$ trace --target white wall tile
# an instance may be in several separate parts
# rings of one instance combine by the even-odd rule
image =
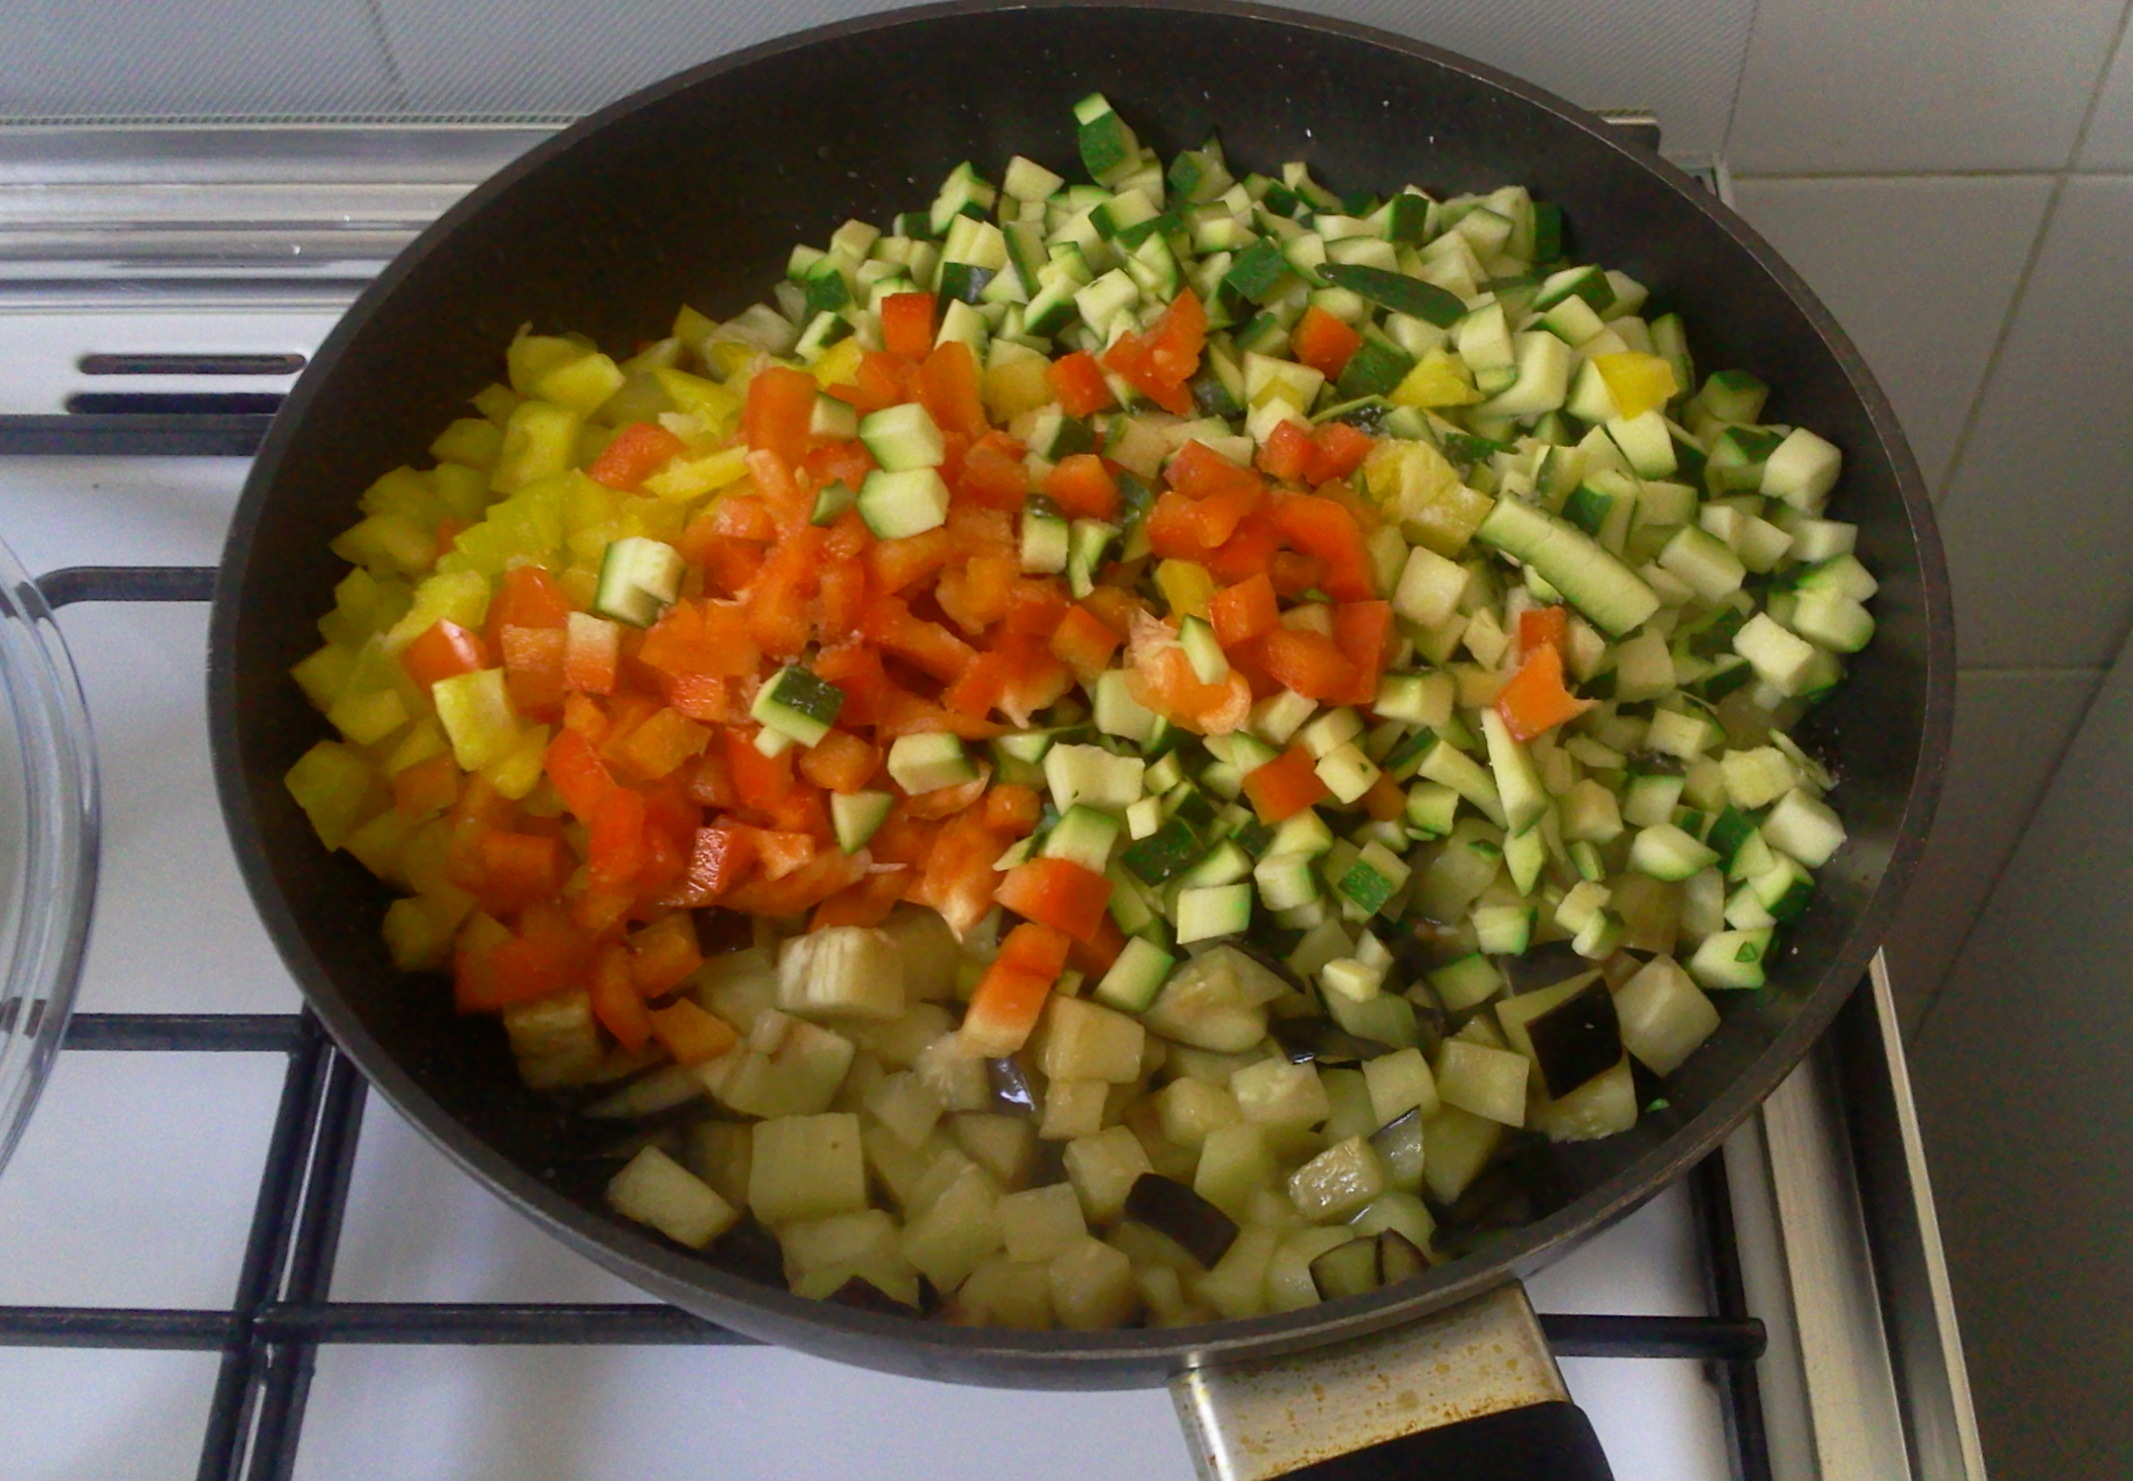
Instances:
[[[299,114],[386,114],[399,108],[387,56],[363,0],[170,0],[123,6],[108,0],[44,0],[40,3],[0,6],[0,58],[6,58],[5,82],[0,82],[0,121],[59,116],[99,118],[189,115],[252,117]]]
[[[2125,1153],[2133,1118],[2133,993],[2127,992],[2127,964],[2133,946],[2133,661],[2122,661],[2108,678],[1917,1042],[1910,1060],[1986,1455],[1995,1478],[2123,1477],[2133,1473],[2133,1408],[2126,1403],[2126,1376],[2133,1371],[2133,1244],[2125,1236],[2126,1210],[2133,1207],[2133,1161]]]
[[[1947,778],[1927,850],[1887,943],[1894,990],[1906,1030],[1921,1022],[1990,894],[2083,715],[2102,673],[2092,670],[2038,672],[1967,672],[1958,674],[1956,718]]]
[[[2121,37],[2112,66],[2099,91],[2095,111],[2077,163],[2079,168],[2090,170],[2133,170],[2133,50]]]
[[[2079,176],[2069,179],[2016,312],[2008,339],[1940,508],[1955,587],[1960,661],[1971,667],[2102,667],[2113,661],[2133,613],[2133,442],[2125,433],[2133,376],[2133,295],[2126,292],[2127,243],[2133,240],[2133,177]]]
[[[893,0],[741,0],[710,7],[692,0],[639,0],[621,25],[611,11],[564,0],[494,0],[479,6],[445,6],[430,0],[381,0],[385,27],[416,111],[581,113],[687,66],[806,27],[892,8]],[[1593,0],[1508,7],[1486,0],[1320,0],[1299,8],[1403,33],[1501,67],[1591,108],[1652,107],[1665,124],[1670,152],[1711,155],[1722,140],[1754,13],[1752,0]]]
[[[1861,349],[1894,404],[1923,471],[1936,494],[2046,208],[2052,179],[2042,175],[1981,178],[1913,177],[1825,179],[1737,178],[1736,206],[1806,278]]]
[[[2125,0],[2062,0],[2046,6],[2018,0],[1883,0],[1871,5],[1830,4],[1827,0],[1761,0],[1727,152],[1735,168],[1764,173],[1885,172],[1986,169],[2045,170],[2064,168]]]

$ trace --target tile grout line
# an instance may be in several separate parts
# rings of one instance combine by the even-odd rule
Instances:
[[[1739,63],[1735,75],[1725,128],[1721,136],[1718,158],[1722,160],[1729,159],[1737,120],[1738,111],[1752,54],[1756,27],[1760,17],[1760,0],[1751,0],[1748,24],[1741,50]]]
[[[2133,17],[2133,0],[2123,8],[2110,45],[2106,48],[2074,138],[2063,163],[2056,173],[2038,226],[1974,394],[1941,472],[1942,495],[1935,501],[1935,515],[1943,518],[1954,511],[1954,484],[2009,343],[2062,200],[2100,108],[2103,93]]]

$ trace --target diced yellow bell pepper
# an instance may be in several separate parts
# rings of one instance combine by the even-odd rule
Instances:
[[[662,470],[646,479],[643,486],[648,493],[667,500],[684,501],[715,492],[737,482],[746,475],[747,448],[735,446],[696,458],[678,458]]]
[[[1620,417],[1632,418],[1665,406],[1679,391],[1672,365],[1662,356],[1634,351],[1593,355],[1592,362],[1612,396]]]
[[[452,463],[441,463],[430,472],[432,484],[446,513],[453,518],[469,523],[480,520],[485,514],[490,494],[487,469]]]
[[[321,741],[296,762],[285,778],[285,787],[307,815],[321,840],[330,849],[338,849],[357,825],[373,795],[375,774],[368,760],[351,747],[337,742]]]
[[[538,383],[549,374],[567,364],[594,352],[596,347],[575,337],[534,335],[529,332],[530,326],[523,326],[506,351],[507,373],[511,389],[524,396],[535,396]]]
[[[589,421],[580,425],[575,441],[572,461],[575,468],[581,469],[592,466],[618,434],[619,426]]]
[[[1466,486],[1456,485],[1418,510],[1401,509],[1402,530],[1412,543],[1422,545],[1447,558],[1457,558],[1495,504],[1492,498]]]
[[[448,816],[441,816],[417,826],[403,848],[400,861],[403,876],[411,890],[418,894],[441,900],[456,898],[472,901],[450,883],[449,875],[453,824]]]
[[[425,971],[442,969],[449,964],[459,921],[430,897],[414,896],[394,900],[386,911],[382,928],[384,937],[395,966],[404,971]]]
[[[853,383],[864,352],[856,336],[848,336],[821,352],[810,368],[819,386],[825,389],[834,385]]]
[[[434,526],[441,514],[441,508],[427,476],[410,467],[402,466],[384,473],[366,489],[358,504],[366,513],[400,515],[427,526]]]
[[[506,688],[502,669],[484,669],[439,680],[431,688],[440,722],[452,745],[456,761],[464,771],[477,771],[511,754],[521,744],[521,731]]]
[[[353,744],[361,746],[373,745],[389,736],[408,722],[409,712],[400,695],[392,689],[359,690],[351,687],[336,698],[327,711],[327,719]]]
[[[494,466],[501,448],[502,432],[498,425],[483,418],[462,418],[452,421],[430,446],[430,454],[440,461],[486,471]]]
[[[1388,399],[1397,405],[1428,409],[1472,404],[1482,399],[1463,360],[1441,346],[1429,350],[1390,393]]]
[[[400,856],[413,830],[395,807],[388,807],[350,833],[342,846],[378,879],[389,883],[401,883]]]
[[[472,404],[481,415],[501,429],[508,421],[510,414],[524,398],[509,386],[501,383],[492,383],[470,399]]]
[[[716,327],[716,321],[685,304],[678,311],[669,332],[687,349],[701,356],[705,342]]]
[[[437,549],[433,523],[427,524],[400,514],[373,514],[355,524],[330,543],[333,553],[349,563],[389,574],[411,574],[425,569],[436,559]]]
[[[444,753],[449,749],[448,742],[435,716],[425,715],[417,719],[405,737],[398,742],[385,760],[384,769],[389,776],[394,776],[410,767]]]
[[[291,673],[314,706],[322,711],[328,709],[338,697],[356,667],[358,655],[354,646],[330,642],[293,666]]]
[[[620,500],[621,520],[625,534],[634,534],[669,544],[679,539],[688,521],[688,512],[680,503],[667,501],[654,497],[625,497]]]
[[[1396,511],[1423,507],[1444,492],[1461,484],[1457,471],[1435,447],[1424,441],[1403,439],[1383,439],[1366,457],[1363,470],[1365,485],[1373,500]]]
[[[541,375],[534,392],[542,398],[568,407],[584,416],[590,416],[622,386],[626,377],[610,356],[596,351],[562,364]]]
[[[597,594],[599,571],[598,563],[589,565],[574,565],[557,574],[557,580],[574,607],[583,610],[590,610]]]
[[[509,416],[495,468],[491,472],[490,487],[498,492],[511,493],[537,480],[565,472],[572,466],[580,417],[576,411],[556,403],[537,399],[521,402]]]
[[[1004,425],[1025,412],[1037,410],[1058,399],[1049,377],[1049,362],[1042,356],[1033,353],[1029,358],[1018,358],[987,368],[983,380],[983,401],[994,422]]]
[[[736,423],[743,406],[742,398],[732,389],[713,380],[669,367],[658,367],[649,373],[678,409],[695,413],[722,435],[728,434]]]
[[[410,609],[384,634],[383,647],[388,653],[396,653],[440,620],[448,620],[468,629],[479,630],[485,621],[490,595],[490,578],[477,572],[445,572],[427,577],[415,589]]]
[[[715,375],[732,390],[738,393],[744,392],[746,386],[735,383],[735,378],[747,371],[756,361],[761,352],[757,347],[732,340],[726,340],[708,344],[702,356]]]
[[[615,492],[582,472],[573,472],[558,488],[563,527],[567,531],[612,523],[619,513],[620,501]]]
[[[1181,618],[1188,615],[1207,619],[1207,603],[1217,590],[1216,583],[1206,567],[1194,562],[1177,559],[1164,559],[1156,567],[1156,583],[1171,616]]]
[[[542,778],[542,770],[550,737],[549,726],[536,726],[522,732],[513,750],[481,768],[483,774],[503,797],[515,801],[524,798]]]

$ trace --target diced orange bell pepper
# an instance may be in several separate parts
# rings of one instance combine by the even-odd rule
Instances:
[[[1337,380],[1349,360],[1362,345],[1362,336],[1355,329],[1313,303],[1307,307],[1291,333],[1291,351],[1297,361],[1320,372],[1328,381]]]
[[[692,999],[684,996],[665,1006],[649,1010],[650,1030],[676,1063],[685,1066],[703,1063],[726,1054],[739,1042],[738,1032],[723,1019],[703,1008]]]
[[[959,341],[948,341],[934,346],[919,367],[917,397],[943,430],[959,432],[972,441],[982,438],[990,429],[982,401],[981,379],[975,358],[969,346]]]
[[[809,930],[820,930],[836,926],[874,927],[882,923],[902,900],[914,874],[908,867],[899,867],[871,873],[858,882],[831,896],[817,906],[810,920]]]
[[[621,888],[633,885],[647,858],[644,798],[627,787],[617,786],[601,797],[588,824],[587,863],[592,885],[596,888]]]
[[[848,794],[863,790],[879,768],[882,754],[878,748],[846,730],[834,729],[804,754],[799,763],[799,771],[810,782],[829,791]]]
[[[1315,495],[1289,494],[1276,501],[1272,515],[1291,546],[1324,562],[1323,589],[1338,601],[1368,600],[1378,595],[1362,529],[1355,515],[1337,499]]]
[[[411,679],[427,693],[438,680],[478,671],[492,666],[487,647],[480,635],[446,619],[440,619],[410,642],[401,652],[401,663]]]
[[[1014,837],[1023,837],[1033,830],[1041,812],[1040,798],[1034,789],[1020,784],[1002,783],[991,788],[985,795],[983,817],[986,827]]]
[[[1358,428],[1342,422],[1329,422],[1318,427],[1313,434],[1311,455],[1304,476],[1306,481],[1315,487],[1346,478],[1360,466],[1376,444],[1376,438]]]
[[[1070,416],[1083,417],[1115,406],[1115,398],[1096,358],[1086,351],[1075,351],[1054,361],[1048,369],[1049,379],[1062,409]]]
[[[1331,792],[1317,774],[1313,757],[1302,746],[1294,746],[1273,761],[1260,766],[1245,775],[1242,788],[1262,822],[1277,824],[1326,798]]]
[[[680,438],[657,423],[638,422],[625,425],[586,469],[588,476],[608,487],[624,491],[632,491],[684,449],[685,445]]]
[[[627,941],[633,982],[641,996],[658,999],[675,989],[704,963],[692,917],[684,910],[664,916],[631,935]]]
[[[505,571],[488,609],[484,633],[493,652],[499,644],[501,630],[508,626],[539,628],[561,628],[565,626],[573,606],[559,584],[541,567],[529,564],[511,567]]]
[[[1010,511],[1019,509],[1025,500],[1030,486],[1029,474],[1022,461],[1025,450],[1019,442],[1002,432],[992,432],[976,440],[967,451],[962,462],[955,493],[991,508]]]
[[[1048,925],[1079,941],[1092,940],[1105,916],[1112,889],[1109,879],[1067,859],[1037,858],[1009,870],[996,891],[997,902],[1028,919]]]
[[[1395,641],[1392,607],[1387,601],[1375,600],[1339,603],[1333,608],[1334,643],[1355,668],[1355,679],[1341,702],[1365,706],[1375,698],[1381,676],[1391,657]]]
[[[544,771],[571,812],[579,821],[589,824],[601,800],[617,786],[595,747],[580,730],[566,726],[551,741],[544,760]]]
[[[728,822],[698,829],[682,880],[657,901],[660,905],[696,909],[713,906],[753,874],[756,865],[758,831]]]
[[[880,303],[879,315],[884,347],[888,353],[914,360],[923,359],[934,346],[936,301],[931,292],[905,292],[886,296]]]
[[[567,629],[563,674],[566,688],[583,693],[609,694],[614,691],[620,657],[620,624],[586,614],[573,613]]]
[[[1594,702],[1573,697],[1566,686],[1562,655],[1552,644],[1535,648],[1498,694],[1497,709],[1511,735],[1526,742],[1586,712]]]
[[[404,768],[393,775],[392,782],[396,811],[403,820],[416,821],[445,812],[458,797],[461,774],[451,753],[445,752]]]
[[[500,647],[509,695],[515,710],[529,718],[544,719],[559,713],[567,689],[565,673],[567,632],[558,628],[534,628],[510,626],[500,632]]]

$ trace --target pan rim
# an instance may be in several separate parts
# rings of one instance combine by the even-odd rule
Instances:
[[[1568,1204],[1393,1298],[1378,1292],[1284,1314],[1185,1327],[1073,1334],[958,1327],[831,1306],[729,1274],[576,1203],[499,1152],[443,1108],[369,1033],[310,949],[270,870],[238,743],[234,663],[244,574],[269,493],[306,417],[360,326],[460,224],[620,119],[753,65],[830,41],[1003,11],[1089,10],[1074,0],[951,0],[938,4],[868,15],[771,39],[652,83],[541,142],[453,205],[369,286],[323,343],[275,421],[250,473],[225,546],[212,617],[208,674],[211,747],[223,812],[253,903],[310,1006],[362,1072],[450,1160],[516,1209],[635,1285],[752,1336],[864,1366],[960,1381],[1015,1386],[1125,1387],[1154,1383],[1183,1366],[1288,1352],[1418,1319],[1539,1267],[1642,1205],[1717,1147],[1806,1055],[1864,973],[1917,866],[1940,792],[1953,711],[1953,630],[1946,571],[1924,484],[1881,387],[1827,309],[1760,236],[1676,166],[1625,142],[1597,117],[1532,84],[1428,43],[1351,22],[1238,0],[1111,0],[1093,9],[1201,14],[1359,41],[1485,83],[1600,143],[1627,167],[1650,173],[1682,195],[1766,274],[1824,340],[1882,445],[1917,552],[1926,630],[1925,703],[1917,764],[1881,877],[1791,1022],[1696,1116],[1621,1170]]]

